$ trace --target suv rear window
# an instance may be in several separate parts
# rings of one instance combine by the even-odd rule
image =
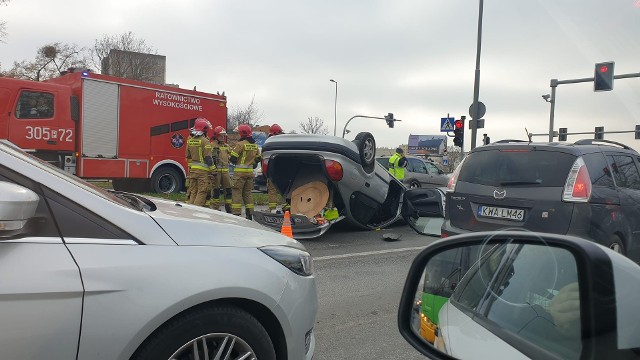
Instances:
[[[459,176],[459,181],[491,186],[515,186],[520,185],[533,186],[560,187],[564,186],[571,167],[576,159],[574,155],[565,153],[539,150],[535,151],[527,150],[500,150],[496,149],[471,153],[465,161]]]

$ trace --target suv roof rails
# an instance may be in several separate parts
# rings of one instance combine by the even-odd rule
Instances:
[[[600,143],[608,144],[611,145],[615,145],[627,150],[633,150],[633,149],[621,143],[616,142],[614,141],[606,140],[600,139],[602,140],[590,139],[583,139],[578,141],[577,141],[573,144],[578,145],[597,145]]]
[[[504,139],[506,140],[501,140],[491,143],[494,144],[511,143],[528,143],[529,141],[524,140],[508,139]]]

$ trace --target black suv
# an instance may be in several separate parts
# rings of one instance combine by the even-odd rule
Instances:
[[[637,263],[640,259],[640,154],[627,146],[616,142],[601,140],[582,140],[572,144],[564,143],[531,143],[522,141],[504,140],[471,151],[455,171],[449,184],[446,199],[445,221],[442,227],[442,237],[473,231],[488,231],[508,228],[571,235],[592,240],[627,256]]]

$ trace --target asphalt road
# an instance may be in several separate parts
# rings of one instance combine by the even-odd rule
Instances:
[[[315,274],[317,281],[319,305],[315,329],[316,345],[314,360],[357,359],[425,359],[402,338],[397,327],[397,314],[398,304],[410,264],[418,253],[437,238],[420,235],[404,224],[398,224],[389,229],[384,229],[377,231],[361,231],[335,226],[319,239],[302,241],[314,258]],[[386,233],[395,233],[401,235],[400,240],[391,242],[384,241],[382,235]]]

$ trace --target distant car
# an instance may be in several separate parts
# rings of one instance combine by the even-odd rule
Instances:
[[[285,197],[290,197],[295,184],[306,179],[319,179],[327,185],[333,203],[339,214],[338,218],[322,224],[315,224],[305,216],[292,214],[293,232],[295,238],[308,238],[320,236],[333,224],[344,219],[363,229],[374,229],[386,226],[399,219],[402,202],[402,197],[406,187],[375,160],[375,138],[369,133],[359,133],[352,142],[339,137],[320,135],[287,134],[269,138],[263,146],[263,171]],[[260,223],[275,229],[280,229],[283,215],[260,212],[255,212],[254,219]]]
[[[408,155],[406,156],[408,163],[405,169],[405,176],[403,183],[409,188],[432,187],[440,187],[447,186],[450,176],[440,169],[433,163],[421,158],[414,156]],[[388,155],[376,158],[376,161],[384,167],[388,169],[389,159]]]
[[[586,139],[573,143],[534,143],[507,140],[476,148],[470,152],[454,173],[447,194],[445,220],[441,230],[444,237],[468,232],[497,230],[509,227],[541,232],[572,235],[594,241],[639,262],[640,256],[640,154],[626,145],[610,141]]]
[[[317,307],[316,283],[312,271],[312,259],[302,244],[240,217],[183,203],[100,189],[19,150],[12,145],[0,142],[0,289],[0,359],[207,359],[216,357],[256,359],[312,359],[315,345],[313,329]]]

